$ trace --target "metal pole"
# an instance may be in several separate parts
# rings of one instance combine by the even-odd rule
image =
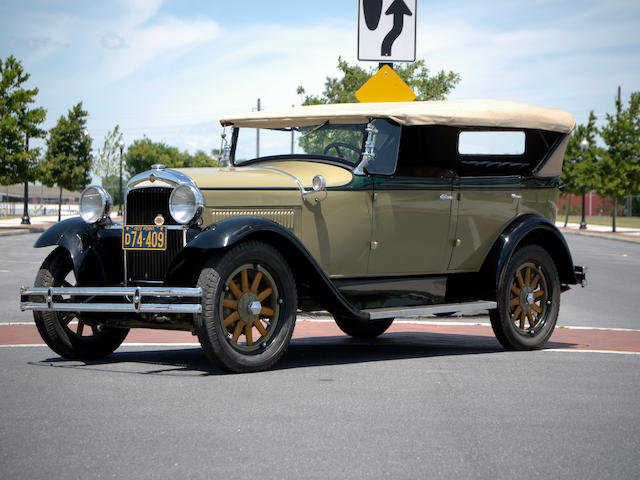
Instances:
[[[122,209],[122,166],[123,146],[119,144],[120,152],[120,162],[119,183],[119,204],[118,215],[120,216],[123,214]]]
[[[23,215],[21,220],[21,224],[31,224],[29,215],[28,210],[28,199],[29,195],[28,190],[28,181],[25,181],[24,188],[24,194]],[[26,151],[28,154],[29,148],[29,137],[26,133]]]
[[[585,204],[586,192],[586,188],[583,184],[582,189],[582,215],[581,222],[579,228],[582,229],[586,229],[587,225],[585,219]]]
[[[259,129],[256,129],[256,157],[257,159],[260,155],[260,133]],[[257,111],[261,111],[261,102],[259,97],[257,100]]]
[[[293,127],[291,129],[291,155],[295,154],[294,153],[294,133],[295,131]],[[294,105],[292,105],[292,108],[294,108]]]

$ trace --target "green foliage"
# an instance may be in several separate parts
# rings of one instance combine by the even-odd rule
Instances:
[[[134,141],[125,154],[126,168],[128,172],[131,176],[149,169],[155,164],[162,164],[169,168],[211,167],[212,166],[217,166],[217,161],[205,152],[199,151],[192,155],[185,151],[180,151],[178,148],[170,146],[162,142],[154,142],[145,137]]]
[[[103,187],[105,179],[114,175],[119,177],[119,172],[120,151],[119,142],[122,141],[122,134],[118,125],[116,125],[113,130],[107,132],[104,139],[103,148],[96,153],[93,158],[93,171],[103,182]]]
[[[305,134],[299,138],[299,144],[306,154],[326,155],[343,159],[353,164],[357,162],[360,156],[360,152],[362,145],[364,132],[363,128],[353,129],[349,129],[342,125],[334,125],[328,124],[316,130],[315,129]]]
[[[30,108],[31,104],[35,103],[35,98],[38,93],[38,88],[26,89],[21,86],[31,77],[24,70],[21,63],[14,56],[10,56],[4,61],[0,60],[0,184],[11,184],[35,180],[38,171],[37,167],[41,153],[39,148],[28,149],[26,138],[43,138],[46,132],[39,126],[44,122],[46,115],[46,110],[40,107]]]
[[[86,121],[88,114],[82,107],[82,101],[69,110],[67,116],[60,116],[57,125],[50,130],[47,142],[47,151],[42,167],[42,182],[46,185],[51,186],[55,184],[63,188],[74,191],[83,189],[90,181],[90,173],[92,162],[91,149],[92,139],[86,132]]]
[[[395,72],[413,89],[417,96],[416,100],[444,100],[460,81],[460,75],[452,71],[446,72],[442,70],[432,77],[423,60],[411,63],[394,65]],[[356,65],[350,65],[339,56],[338,63],[338,68],[343,74],[342,78],[326,77],[325,89],[322,96],[308,95],[304,97],[303,105],[339,103],[358,103],[355,94],[378,70],[374,66],[367,71]],[[301,85],[297,89],[298,95],[306,95],[305,89]]]
[[[596,139],[598,132],[596,125],[597,118],[592,110],[586,125],[578,125],[570,137],[564,161],[561,182],[565,187],[564,194],[580,194],[584,185],[588,191],[597,188],[597,168],[599,159],[603,157],[603,150],[596,145]],[[589,147],[586,151],[581,151],[580,144],[583,140],[587,140]]]
[[[610,197],[618,200],[627,195],[640,194],[640,92],[631,93],[628,108],[623,108],[621,102],[616,102],[616,115],[606,114],[607,123],[600,130],[601,136],[607,146],[606,154],[600,163],[600,174],[601,180],[597,190],[601,195]]]

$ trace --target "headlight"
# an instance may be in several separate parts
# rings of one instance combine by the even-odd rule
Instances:
[[[112,203],[110,195],[100,186],[91,185],[82,192],[80,199],[80,215],[85,222],[92,224],[96,223],[109,215],[111,209]]]
[[[201,213],[204,205],[204,200],[200,191],[195,187],[188,185],[180,185],[172,191],[169,201],[170,212],[175,221],[181,224],[187,224],[197,219]]]

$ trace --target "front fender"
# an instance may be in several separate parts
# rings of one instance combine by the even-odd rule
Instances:
[[[283,226],[270,220],[256,217],[242,216],[222,221],[204,230],[195,236],[174,259],[165,283],[172,284],[195,283],[200,270],[211,256],[222,253],[227,249],[242,241],[257,240],[270,244],[281,252],[291,267],[299,287],[303,284],[314,285],[310,290],[316,294],[317,300],[324,308],[357,318],[368,319],[369,316],[351,305],[324,272],[300,240]]]
[[[115,282],[120,282],[123,277],[121,266],[122,262],[122,252],[120,248],[120,230],[105,229],[85,222],[79,217],[71,217],[53,225],[40,235],[33,247],[37,248],[57,245],[66,249],[69,253],[72,260],[77,281],[79,285],[102,285]]]
[[[537,215],[526,215],[515,220],[502,232],[484,263],[481,271],[490,277],[493,286],[497,288],[503,269],[519,246],[527,244],[536,244],[548,251],[557,267],[561,282],[565,284],[577,284],[578,280],[576,277],[572,257],[564,236],[552,222],[545,218]]]

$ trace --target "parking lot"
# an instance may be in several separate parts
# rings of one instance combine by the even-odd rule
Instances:
[[[30,249],[36,235],[0,237],[5,260],[0,264],[0,299],[6,309],[0,314],[1,362],[0,478],[205,478],[258,476],[265,478],[365,478],[369,477],[428,478],[634,478],[640,465],[640,412],[636,405],[640,394],[640,329],[636,306],[640,244],[566,235],[576,263],[589,265],[589,288],[573,290],[563,295],[560,319],[559,327],[545,350],[532,352],[505,352],[491,334],[486,315],[427,317],[409,323],[397,322],[388,333],[373,341],[355,341],[341,334],[327,316],[301,317],[290,348],[272,372],[230,376],[210,367],[191,334],[135,331],[115,354],[99,362],[64,361],[44,346],[5,346],[41,343],[33,334],[30,315],[18,310],[18,286],[30,283],[46,251]]]

